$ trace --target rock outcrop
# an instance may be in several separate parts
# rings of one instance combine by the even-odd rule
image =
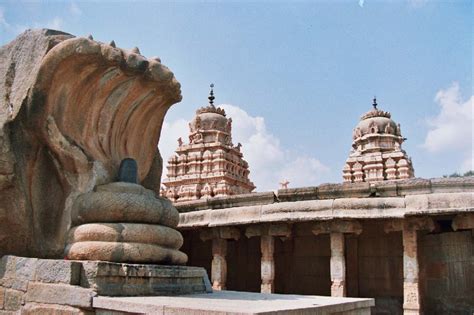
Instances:
[[[11,254],[48,258],[62,258],[72,218],[77,219],[71,211],[82,211],[81,220],[69,234],[75,241],[88,242],[99,234],[106,239],[119,238],[151,246],[151,252],[157,246],[164,246],[172,252],[164,260],[182,262],[183,257],[175,251],[183,240],[176,233],[166,231],[177,223],[176,215],[162,215],[158,221],[163,226],[149,227],[147,236],[137,235],[134,223],[147,224],[152,222],[115,221],[98,217],[102,211],[86,216],[94,202],[107,204],[104,209],[112,209],[112,203],[120,203],[116,196],[127,196],[129,202],[153,207],[157,205],[167,212],[171,207],[164,200],[155,198],[154,192],[159,190],[162,160],[157,148],[164,116],[171,105],[181,100],[180,86],[173,74],[158,58],[147,59],[136,50],[126,50],[115,47],[115,43],[105,44],[86,37],[77,37],[58,31],[44,29],[26,31],[10,43],[0,48],[0,255]],[[144,187],[130,185],[120,188],[115,183],[120,163],[124,158],[133,158],[138,164],[138,180]],[[115,208],[107,216],[133,215],[142,210],[144,218],[153,217],[155,209],[136,207],[119,214]],[[75,253],[81,252],[74,246],[69,250]],[[110,191],[123,188],[127,192]],[[169,236],[161,240],[163,233]]]

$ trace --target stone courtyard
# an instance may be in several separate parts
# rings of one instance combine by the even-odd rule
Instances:
[[[401,126],[373,99],[373,108],[363,115],[354,129],[352,148],[342,172],[342,182],[311,187],[283,188],[274,192],[252,192],[256,187],[250,179],[252,168],[244,158],[240,145],[232,142],[232,120],[221,107],[215,107],[213,85],[206,105],[197,109],[195,118],[189,123],[189,141],[179,138],[175,156],[165,157],[168,178],[161,180],[163,160],[157,148],[165,115],[170,107],[181,100],[180,83],[158,57],[145,58],[137,47],[130,50],[118,48],[114,41],[106,43],[57,31],[44,29],[26,31],[0,49],[0,293],[0,314],[336,314],[340,315],[373,314],[472,314],[474,310],[474,177],[424,179],[415,177],[415,163],[402,148]]]

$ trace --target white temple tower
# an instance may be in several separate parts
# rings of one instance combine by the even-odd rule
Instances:
[[[256,188],[249,178],[249,172],[248,163],[243,159],[243,155],[240,150],[241,144],[234,146],[232,142],[232,118],[227,118],[224,110],[213,105],[215,99],[212,84],[209,98],[209,106],[198,109],[194,118],[189,124],[190,131],[188,144],[183,143],[182,139],[178,138],[178,147],[175,155],[169,158],[167,168],[168,172],[167,177],[163,182],[166,188],[165,196],[174,202],[180,202],[218,196],[225,196],[249,193]]]
[[[360,121],[353,132],[353,139],[352,148],[343,171],[343,176],[344,182],[368,182],[401,179],[405,179],[414,177],[414,171],[411,159],[401,147],[406,138],[402,137],[399,123],[398,126],[391,118],[391,113],[377,109],[377,103],[374,97],[373,104],[373,109],[362,116]]]

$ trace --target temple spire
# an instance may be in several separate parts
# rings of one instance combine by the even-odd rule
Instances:
[[[374,96],[373,100],[373,104],[372,104],[375,110],[377,110],[377,103],[376,96]]]
[[[213,89],[214,85],[213,82],[210,86],[211,90],[210,91],[209,98],[208,96],[210,106],[214,107],[214,98],[215,100]]]

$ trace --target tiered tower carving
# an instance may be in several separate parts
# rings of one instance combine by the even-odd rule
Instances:
[[[352,148],[343,171],[343,176],[344,182],[368,182],[388,180],[405,179],[414,177],[414,171],[411,159],[401,147],[406,138],[402,138],[400,124],[396,124],[391,118],[391,113],[377,109],[377,102],[375,97],[373,103],[373,109],[362,116],[360,121],[353,132],[353,139]]]
[[[167,177],[164,181],[166,197],[175,202],[180,202],[218,196],[225,196],[249,193],[256,188],[249,178],[249,169],[248,164],[243,158],[240,143],[234,146],[232,142],[232,118],[227,118],[224,109],[214,106],[214,95],[212,83],[209,98],[209,105],[198,109],[194,118],[189,124],[190,132],[188,145],[179,138],[176,154],[169,158],[167,168],[168,172]]]

